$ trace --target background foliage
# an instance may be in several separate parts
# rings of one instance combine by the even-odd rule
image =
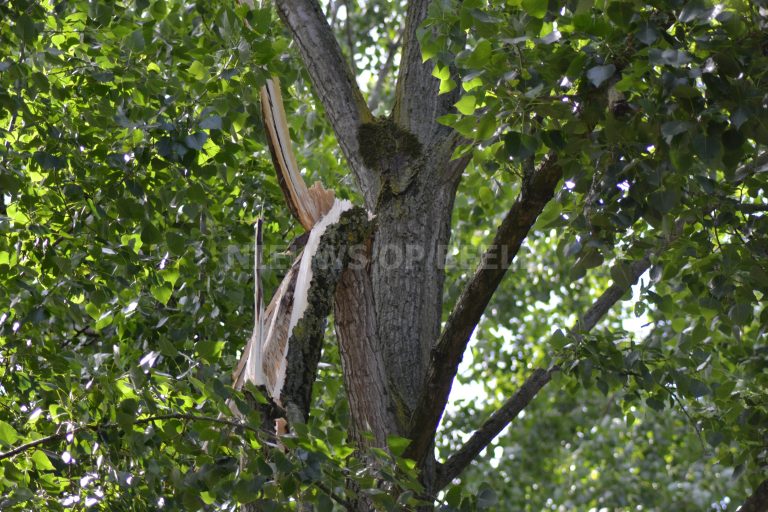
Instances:
[[[538,366],[559,362],[566,371],[439,501],[446,510],[496,507],[509,510],[619,508],[732,510],[765,475],[768,462],[768,348],[766,344],[768,269],[766,182],[768,31],[764,2],[652,2],[442,1],[434,1],[420,42],[445,90],[463,88],[456,113],[442,120],[467,136],[472,157],[457,198],[445,306],[448,312],[497,223],[519,192],[521,171],[546,155],[557,155],[567,172],[563,187],[544,213],[478,329],[461,378],[474,400],[460,400],[444,420],[439,452],[446,456]],[[257,90],[267,76],[281,77],[299,159],[309,181],[320,179],[343,197],[357,196],[301,65],[269,7],[253,10],[227,2],[156,2],[0,2],[0,233],[0,451],[52,436],[49,440],[0,461],[0,508],[9,510],[126,509],[221,509],[260,499],[265,510],[289,509],[298,496],[326,511],[342,505],[350,477],[385,510],[413,500],[419,489],[397,438],[375,466],[366,466],[345,440],[346,411],[335,344],[328,343],[310,424],[285,442],[288,452],[268,447],[273,440],[230,416],[224,400],[233,399],[252,425],[259,425],[256,410],[228,387],[231,370],[251,328],[252,220],[263,210],[267,223],[268,286],[274,288],[290,260],[286,245],[300,231],[285,210],[263,142]],[[403,2],[373,1],[324,4],[341,44],[377,111],[384,114],[392,103]],[[631,299],[588,337],[569,331],[575,320],[611,282],[623,279],[622,262],[637,259],[671,235],[676,240],[653,256],[653,267]],[[251,461],[239,472],[242,453]],[[382,482],[397,482],[399,494]]]

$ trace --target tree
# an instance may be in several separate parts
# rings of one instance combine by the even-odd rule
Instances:
[[[768,291],[767,104],[768,44],[764,1],[547,2],[543,0],[363,2],[277,0],[271,5],[159,0],[128,2],[1,2],[1,171],[0,305],[0,508],[11,510],[125,509],[351,509],[616,509],[766,510],[768,404],[765,295]],[[289,274],[296,251],[284,242],[306,231],[289,209],[271,163],[259,94],[272,76],[281,78],[291,137],[304,174],[357,205],[317,244],[330,250],[330,280],[319,266],[307,296],[319,306],[289,333],[287,382],[278,398],[249,382],[238,390],[230,375],[254,330],[252,288],[258,281],[270,298]],[[262,270],[253,280],[253,223],[263,213]],[[484,399],[448,401],[456,380]],[[276,435],[273,419],[288,417],[290,434]],[[332,326],[324,327],[332,298]]]

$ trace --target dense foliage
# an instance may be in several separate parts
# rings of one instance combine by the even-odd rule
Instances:
[[[444,419],[437,450],[447,457],[534,369],[557,362],[564,371],[454,485],[436,499],[447,510],[496,507],[507,510],[624,508],[732,511],[764,477],[768,466],[768,216],[768,123],[768,4],[762,1],[549,2],[545,0],[467,1],[435,0],[421,34],[422,51],[445,90],[463,89],[455,113],[441,120],[468,138],[458,153],[473,153],[456,200],[444,306],[447,313],[521,186],[520,174],[547,156],[556,156],[567,174],[555,199],[547,206],[477,330],[460,379],[473,400],[459,400]],[[251,402],[229,388],[233,368],[252,326],[252,221],[263,212],[266,222],[267,287],[273,290],[290,261],[288,241],[302,232],[286,210],[264,142],[257,91],[267,76],[281,77],[297,152],[307,181],[321,180],[343,197],[358,197],[298,58],[272,10],[227,2],[143,1],[129,2],[0,2],[0,405],[0,507],[4,510],[218,510],[257,500],[265,510],[292,509],[299,498],[326,510],[342,507],[349,492],[367,492],[383,510],[415,502],[419,489],[412,462],[398,458],[405,441],[393,437],[390,453],[374,450],[374,464],[346,443],[347,407],[331,328],[310,421],[276,448]],[[404,3],[374,0],[366,2],[332,2],[325,6],[343,48],[380,114],[391,106]],[[574,322],[611,283],[626,281],[629,263],[648,256],[653,265],[633,294],[590,334],[580,335]],[[234,399],[247,421],[232,416],[225,400]]]

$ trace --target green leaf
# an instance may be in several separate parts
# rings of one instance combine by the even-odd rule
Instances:
[[[596,87],[598,87],[604,82],[613,76],[616,70],[615,66],[612,63],[607,65],[591,67],[587,72],[587,77],[590,81]]]
[[[161,232],[153,224],[149,223],[145,223],[142,229],[141,236],[141,241],[145,244],[151,245],[152,244],[156,244],[161,242],[163,238]]]
[[[688,322],[686,318],[678,317],[671,320],[671,326],[674,332],[679,333],[683,331],[688,326]]]
[[[522,6],[526,13],[532,17],[537,18],[542,18],[546,15],[547,11],[548,4],[548,0],[522,0]]]
[[[398,456],[402,455],[405,450],[411,442],[409,439],[397,436],[391,435],[387,437],[387,444],[390,450],[394,455]]]
[[[34,43],[37,38],[39,31],[34,20],[30,16],[23,14],[16,19],[16,24],[13,31],[16,33],[25,44],[30,45]]]
[[[596,267],[602,264],[604,260],[603,255],[596,249],[590,249],[582,255],[579,259],[577,264],[583,265],[587,269]]]
[[[625,28],[629,27],[632,17],[634,14],[634,6],[632,3],[619,1],[612,1],[608,6],[606,12],[611,21],[620,27]]]
[[[168,13],[167,6],[165,0],[155,0],[150,7],[150,12],[153,18],[157,21],[163,20]]]
[[[472,68],[477,69],[482,68],[489,63],[491,55],[491,44],[487,39],[483,39],[479,41],[466,60],[463,61],[463,65],[468,68]]]
[[[667,144],[671,144],[672,139],[679,134],[685,133],[690,130],[693,125],[687,121],[669,121],[662,124],[661,128],[661,132],[664,137]]]
[[[489,139],[495,132],[497,128],[497,121],[496,116],[492,113],[488,114],[485,114],[480,120],[478,125],[476,138],[479,140]]]
[[[530,135],[517,132],[509,132],[503,137],[506,154],[510,157],[517,160],[524,160],[534,155],[538,149],[539,143],[538,139]]]
[[[457,486],[452,486],[447,492],[445,496],[446,503],[451,507],[455,509],[458,508],[462,498],[461,488]]]
[[[611,268],[610,273],[611,277],[615,284],[621,287],[626,287],[632,284],[634,279],[632,278],[634,277],[631,273],[630,264],[627,262],[618,262]]]
[[[163,284],[150,287],[150,291],[153,297],[159,302],[165,305],[169,300],[172,294],[172,288],[166,284]]]
[[[16,442],[19,437],[17,431],[8,423],[4,421],[0,420],[0,444],[6,446],[10,446]]]
[[[196,345],[196,350],[200,356],[210,362],[215,362],[221,355],[222,349],[224,348],[225,342],[221,341],[199,341]]]
[[[544,208],[534,224],[535,229],[542,229],[552,222],[559,219],[562,211],[562,204],[557,201],[550,201]]]
[[[449,78],[440,81],[439,91],[438,94],[441,95],[449,92],[455,89],[457,86],[456,82],[453,79]]]
[[[208,135],[204,132],[196,132],[196,133],[186,136],[184,140],[185,145],[189,148],[197,151],[201,150],[203,146],[208,138]]]
[[[33,452],[31,456],[31,460],[33,461],[35,468],[39,471],[51,471],[55,470],[55,468],[48,457],[43,451],[38,449]]]
[[[644,44],[649,46],[655,42],[659,38],[659,33],[655,25],[653,25],[647,22],[640,23],[635,33],[635,37]]]
[[[674,67],[682,67],[691,62],[691,57],[686,53],[680,50],[670,49],[661,50],[657,48],[651,48],[649,51],[649,62],[653,65],[666,65]]]
[[[476,99],[474,95],[464,95],[455,105],[456,109],[462,114],[467,115],[471,115],[474,113],[476,105]]]
[[[125,46],[130,50],[138,52],[143,51],[145,47],[146,43],[143,30],[139,28],[133,31],[126,39]]]
[[[498,498],[496,492],[489,486],[486,484],[482,486],[482,487],[478,493],[477,498],[477,505],[478,509],[482,510],[487,509],[492,507],[498,503]]]
[[[702,0],[690,0],[683,8],[680,12],[678,19],[681,23],[690,23],[696,21],[707,21],[714,9],[710,7],[706,7]]]
[[[549,344],[556,350],[560,350],[566,346],[571,340],[563,333],[561,329],[557,329],[549,339]]]
[[[707,164],[716,164],[720,162],[722,157],[723,149],[721,137],[712,135],[698,134],[692,138],[692,143],[694,150],[699,158]]]
[[[678,190],[674,189],[665,189],[653,193],[649,197],[649,206],[660,213],[665,214],[673,210],[680,202],[680,194]]]
[[[165,236],[165,240],[168,245],[169,249],[176,255],[182,255],[186,251],[187,245],[187,240],[181,235],[173,231],[168,231]]]
[[[495,197],[493,191],[488,187],[481,187],[478,192],[478,196],[482,204],[489,206],[493,204]]]
[[[733,323],[737,325],[748,325],[754,320],[754,309],[752,305],[747,303],[738,303],[730,308],[728,312],[728,316]]]
[[[324,494],[318,494],[316,504],[318,512],[332,512],[334,509],[334,503],[331,498],[330,498]]]
[[[41,151],[35,152],[33,157],[44,170],[56,170],[61,169],[65,167],[67,162],[63,159],[54,155]]]
[[[189,66],[188,71],[193,78],[197,80],[201,80],[205,78],[207,71],[206,67],[199,61],[195,61]]]
[[[242,479],[236,483],[233,489],[233,495],[238,502],[242,504],[252,503],[258,499],[262,490],[264,483],[264,477],[244,474]]]
[[[217,115],[213,115],[202,120],[199,125],[200,129],[205,129],[222,130],[222,121],[221,117]]]

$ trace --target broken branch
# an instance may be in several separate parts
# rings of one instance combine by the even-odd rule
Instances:
[[[312,188],[308,189],[300,173],[292,148],[279,82],[276,78],[268,79],[260,91],[262,112],[267,133],[267,140],[279,183],[287,204],[291,212],[307,231],[311,230],[315,223],[330,210],[335,196],[333,191],[324,189],[320,183],[316,182]]]

